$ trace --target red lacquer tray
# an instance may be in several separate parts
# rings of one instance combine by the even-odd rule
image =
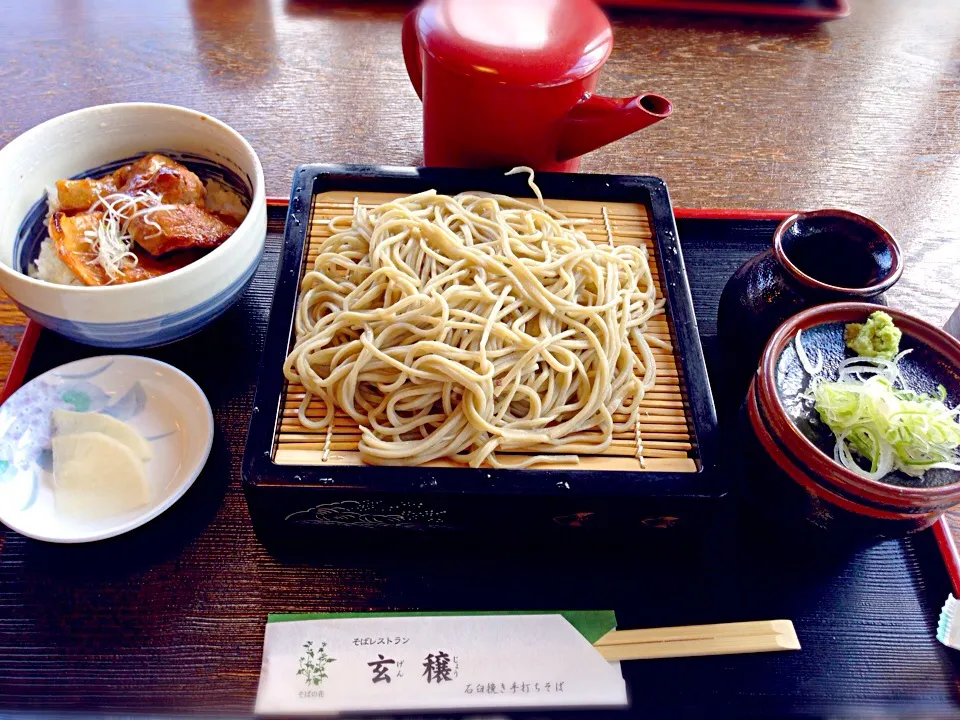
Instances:
[[[566,607],[612,607],[625,627],[649,627],[781,617],[793,619],[803,646],[802,652],[686,658],[623,666],[637,714],[672,717],[735,713],[753,716],[957,716],[956,653],[938,642],[933,634],[944,598],[957,590],[958,565],[947,525],[852,553],[809,553],[787,533],[763,534],[734,503],[715,517],[716,527],[706,543],[648,536],[651,553],[634,544],[607,556],[586,550],[574,560],[554,547],[536,552],[495,543],[485,534],[482,549],[461,548],[429,533],[420,553],[411,551],[408,540],[392,535],[358,543],[300,543],[291,535],[299,555],[270,558],[257,542],[244,510],[236,462],[243,450],[255,382],[284,241],[285,201],[271,200],[266,252],[256,277],[235,308],[203,332],[180,342],[146,352],[195,375],[213,404],[219,439],[200,481],[177,505],[143,528],[119,539],[68,548],[30,541],[0,527],[0,573],[5,609],[0,615],[0,713],[17,707],[44,710],[82,707],[97,713],[155,712],[159,706],[177,715],[211,712],[247,714],[255,698],[263,615],[272,611],[543,608],[561,600]],[[719,361],[715,311],[725,280],[745,259],[767,247],[773,230],[786,211],[676,210],[678,232],[704,350]],[[29,324],[4,391],[10,393],[25,380],[74,358],[103,353]],[[234,349],[235,373],[211,372],[205,359],[225,346]],[[728,413],[738,401],[736,389],[717,382],[712,390]],[[130,598],[162,598],[148,608]],[[104,625],[103,607],[114,620]],[[199,602],[223,595],[224,602]]]
[[[847,0],[647,0],[602,0],[602,4],[608,7],[677,12],[684,12],[779,18],[814,21],[822,21],[846,17],[850,12]]]
[[[720,208],[674,208],[676,220],[776,221],[787,217],[792,211],[782,210]],[[41,326],[29,320],[0,394],[0,404],[23,383],[34,348],[42,330]],[[945,518],[941,518],[932,529],[952,585],[954,594],[960,598],[960,555],[948,524]],[[287,205],[287,199],[278,197],[268,197],[267,205],[279,208]]]

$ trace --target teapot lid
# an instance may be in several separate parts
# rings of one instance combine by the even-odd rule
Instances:
[[[612,30],[606,16],[593,0],[426,0],[417,11],[416,25],[419,41],[423,48],[439,62],[455,72],[467,75],[486,74],[495,82],[525,85],[556,85],[582,78],[596,71],[608,57],[612,48]]]

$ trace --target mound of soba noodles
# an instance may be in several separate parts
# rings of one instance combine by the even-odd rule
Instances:
[[[645,332],[647,320],[662,311],[643,246],[593,242],[578,228],[584,221],[572,220],[544,205],[529,172],[540,206],[499,195],[470,191],[451,197],[432,190],[394,200],[368,211],[355,202],[353,214],[331,220],[332,235],[322,241],[316,260],[303,278],[295,318],[296,344],[285,361],[285,376],[307,389],[298,416],[304,427],[326,430],[328,447],[338,408],[362,428],[359,449],[365,462],[377,464],[417,464],[441,458],[477,466],[510,467],[571,460],[554,452],[601,454],[610,444],[612,433],[635,430],[639,404],[657,377],[650,343],[664,344]],[[312,397],[322,398],[327,411],[319,421],[306,416]],[[512,463],[507,452],[532,455]]]

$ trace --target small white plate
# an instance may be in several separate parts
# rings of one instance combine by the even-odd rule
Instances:
[[[0,521],[17,532],[34,539],[62,543],[78,543],[104,539],[127,532],[155,518],[179,499],[194,482],[210,454],[214,430],[212,411],[203,391],[190,377],[166,363],[139,356],[98,356],[72,362],[47,372],[21,387],[0,408]],[[152,490],[152,503],[127,513],[95,521],[70,519],[55,510],[50,442],[52,426],[51,413],[56,408],[107,413],[132,425],[149,441],[154,455],[143,466]]]

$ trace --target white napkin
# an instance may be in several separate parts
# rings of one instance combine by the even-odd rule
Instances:
[[[936,636],[941,643],[955,649],[960,649],[960,618],[957,618],[958,600],[950,593],[941,611]]]

